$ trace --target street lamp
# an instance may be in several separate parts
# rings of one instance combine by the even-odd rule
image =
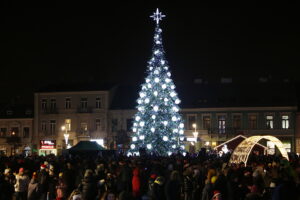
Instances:
[[[198,133],[196,129],[197,127],[197,125],[195,123],[192,125],[195,130],[193,133],[195,140],[196,143],[197,141]]]
[[[68,144],[69,132],[68,134],[66,126],[62,126],[61,129],[63,131],[65,131],[64,136],[65,141],[66,145],[66,148],[68,148]]]

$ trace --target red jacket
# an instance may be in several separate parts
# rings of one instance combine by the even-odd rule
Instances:
[[[137,168],[136,167],[133,171],[132,185],[132,189],[133,195],[134,197],[138,197],[140,193],[140,182],[139,173],[139,169]]]

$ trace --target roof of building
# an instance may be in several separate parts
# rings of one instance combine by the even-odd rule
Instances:
[[[25,118],[33,118],[34,113],[33,110],[33,106],[31,105],[22,105],[10,104],[6,104],[8,105],[4,105],[0,106],[0,119],[8,119]]]
[[[181,101],[180,108],[201,108],[224,107],[255,107],[272,106],[297,106],[297,101],[295,89],[291,84],[270,84],[266,83],[248,84],[228,84],[179,84],[175,89]],[[140,86],[121,86],[117,88],[110,107],[112,110],[120,109],[135,109],[139,91],[140,91]]]
[[[84,83],[86,82],[82,83],[61,83],[49,85],[43,87],[36,91],[36,93],[40,93],[57,92],[62,92],[81,91],[107,91],[111,89],[116,85],[112,83],[90,82],[86,83]]]

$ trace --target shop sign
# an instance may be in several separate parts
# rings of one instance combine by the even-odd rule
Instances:
[[[54,140],[42,140],[41,139],[40,144],[41,149],[55,149],[56,147],[56,141]]]

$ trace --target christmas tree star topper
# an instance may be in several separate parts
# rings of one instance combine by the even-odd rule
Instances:
[[[162,20],[163,16],[164,17],[166,16],[164,15],[160,12],[159,13],[159,9],[157,7],[156,12],[154,12],[152,16],[149,17],[153,18],[154,22],[155,20],[157,25],[158,25],[160,20]]]

